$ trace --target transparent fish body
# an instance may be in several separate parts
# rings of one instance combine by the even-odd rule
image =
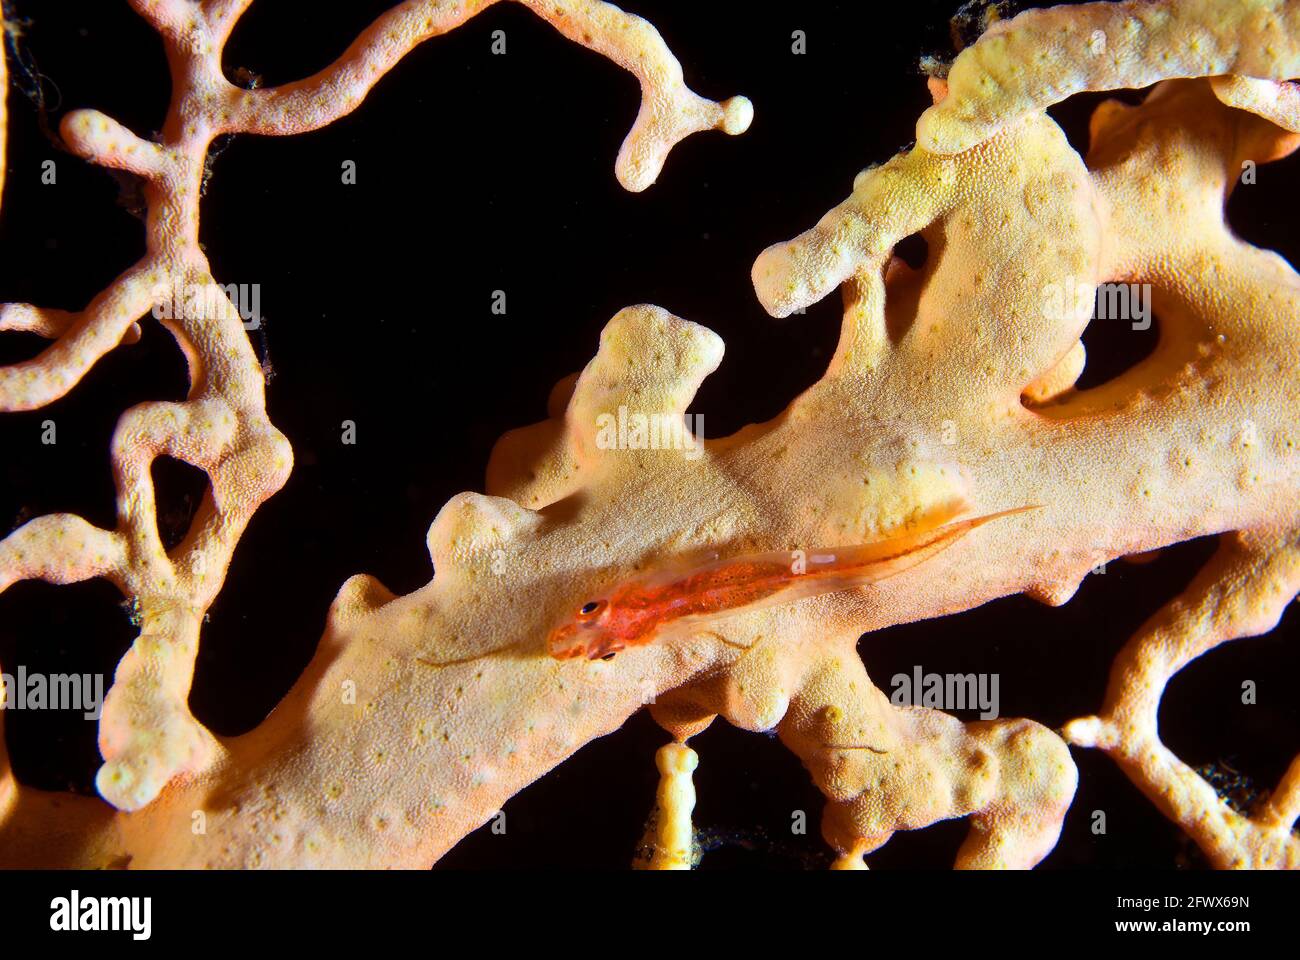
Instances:
[[[554,629],[548,639],[548,653],[558,659],[604,659],[625,648],[648,644],[674,627],[694,625],[725,616],[869,585],[913,567],[941,551],[977,526],[1035,508],[1023,507],[963,520],[953,520],[964,508],[950,505],[931,512],[908,533],[867,543],[833,547],[751,554],[687,565],[673,565],[626,580],[605,595],[585,602],[576,614]]]

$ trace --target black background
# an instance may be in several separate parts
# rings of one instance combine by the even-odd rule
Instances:
[[[955,2],[769,4],[636,0],[627,6],[658,26],[698,93],[717,99],[743,92],[755,102],[755,123],[743,137],[701,133],[675,149],[658,183],[640,196],[622,191],[612,162],[638,108],[636,80],[599,56],[569,43],[524,8],[505,3],[407,55],[353,114],[316,133],[287,138],[235,138],[216,157],[200,233],[219,283],[260,283],[265,326],[253,339],[269,368],[268,412],[293,443],[298,463],[288,485],[253,517],[203,635],[191,707],[218,734],[247,732],[267,714],[313,654],[327,606],[346,576],[367,571],[401,594],[431,577],[423,535],[442,502],[460,490],[479,489],[490,448],[502,431],[543,418],[551,384],[589,361],[604,323],[622,306],[651,301],[720,333],[727,357],[693,403],[712,437],[773,416],[822,373],[839,333],[838,296],[786,322],[769,319],[753,297],[748,268],[764,246],[802,231],[849,193],[855,172],[908,144],[929,97],[916,64],[922,54],[952,55],[948,20]],[[78,310],[144,252],[128,182],[61,152],[49,135],[67,109],[95,106],[145,136],[163,123],[170,87],[160,41],[123,1],[5,0],[9,17],[24,20],[11,107],[9,172],[0,224],[0,299]],[[928,672],[1000,672],[1002,713],[1055,725],[1098,708],[1112,656],[1147,615],[1178,592],[1214,547],[1208,539],[1177,546],[1146,567],[1114,563],[1060,610],[1015,596],[943,621],[897,627],[869,637],[859,647],[877,685],[920,662]],[[71,510],[104,527],[115,525],[108,444],[117,416],[134,402],[185,397],[185,363],[166,331],[147,321],[143,341],[109,353],[69,396],[40,411],[0,416],[0,534],[41,513]],[[666,736],[641,714],[506,804],[507,834],[474,833],[440,863],[450,867],[625,866],[654,797],[653,752]],[[1277,781],[1300,742],[1296,605],[1271,636],[1234,643],[1195,662],[1170,684],[1161,714],[1164,740],[1191,764],[1224,764],[1265,789]],[[692,743],[700,754],[696,821],[710,840],[704,868],[816,866],[828,860],[816,826],[823,802],[796,759],[775,741],[718,724]],[[22,582],[0,597],[0,664],[50,672],[111,671],[135,634],[112,586],[96,582],[64,587]],[[1203,866],[1203,860],[1103,755],[1075,750],[1082,782],[1059,844],[1044,866]],[[390,3],[383,1],[258,0],[237,28],[224,58],[228,75],[245,67],[273,86],[324,68]],[[57,714],[9,712],[5,729],[16,773],[32,786],[90,792],[97,761],[93,724]],[[1299,263],[1295,158],[1267,167],[1227,205],[1236,232]],[[966,827],[958,820],[896,837],[870,861],[874,867],[949,866]],[[1104,381],[1149,352],[1156,337],[1092,326],[1085,385]],[[162,528],[178,538],[204,488],[197,471],[163,460],[156,467]],[[1051,111],[1081,149],[1094,96],[1083,96]],[[0,364],[36,356],[45,341],[14,333],[0,335]],[[809,811],[810,835],[789,836],[793,809]],[[1240,705],[1242,680],[1259,683],[1259,705]],[[1107,811],[1108,835],[1089,833],[1092,810]],[[41,161],[57,160],[57,185],[40,184]],[[358,444],[340,444],[342,420],[358,423]],[[40,444],[43,420],[57,422],[58,445]],[[489,312],[493,290],[508,294],[505,317]],[[356,186],[340,183],[342,161],[357,162]],[[792,30],[807,32],[807,54],[791,54]],[[491,32],[506,32],[507,55],[491,55]]]

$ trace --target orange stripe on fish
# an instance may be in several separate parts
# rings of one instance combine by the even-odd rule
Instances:
[[[860,587],[900,573],[936,554],[973,529],[991,521],[1037,508],[1022,507],[955,522],[946,522],[965,510],[964,502],[936,508],[906,534],[857,545],[745,555],[684,568],[672,567],[623,581],[604,597],[589,600],[570,618],[552,630],[546,646],[555,659],[604,659],[626,648],[649,644],[663,629],[681,622],[698,621]]]

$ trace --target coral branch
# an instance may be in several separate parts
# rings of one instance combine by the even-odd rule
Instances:
[[[79,517],[65,514],[44,516],[31,521],[0,541],[0,593],[19,580],[38,579],[57,584],[66,584],[116,573],[123,565],[124,549],[122,538],[115,533],[94,527]]]
[[[1265,800],[1255,819],[1265,827],[1292,829],[1300,815],[1300,754],[1293,760],[1273,794]]]
[[[192,5],[184,0],[128,0],[129,5],[156,30],[170,39],[175,37],[183,31],[191,13]]]
[[[73,152],[96,164],[133,173],[145,179],[147,255],[79,313],[11,303],[0,309],[0,330],[27,330],[56,340],[35,360],[0,369],[0,410],[36,409],[63,396],[109,349],[139,336],[138,319],[150,312],[172,333],[189,364],[191,395],[182,403],[144,403],[121,416],[111,445],[119,515],[116,531],[98,531],[74,517],[39,517],[0,543],[0,589],[29,576],[64,583],[99,575],[117,584],[138,609],[143,631],[119,666],[100,721],[100,746],[105,762],[96,779],[101,795],[120,810],[136,810],[152,802],[173,777],[206,769],[221,756],[221,747],[188,712],[188,694],[203,616],[220,589],[235,547],[253,512],[285,483],[292,465],[291,446],[266,416],[263,375],[244,330],[244,318],[214,278],[198,242],[199,198],[210,143],[219,132],[294,133],[324,125],[355,108],[372,85],[419,41],[452,28],[492,3],[454,4],[409,0],[379,18],[334,65],[312,78],[272,90],[249,91],[232,86],[221,74],[221,49],[250,0],[210,0],[200,8],[183,0],[133,0],[132,7],[162,34],[176,86],[160,139],[147,141],[96,110],[74,110],[61,120],[62,137]],[[646,102],[620,157],[618,175],[629,188],[642,189],[654,180],[670,147],[688,133],[717,126],[737,134],[748,124],[748,102],[738,97],[721,106],[697,97],[683,84],[680,67],[649,23],[595,0],[556,0],[528,6],[576,41],[600,50],[639,76]],[[158,533],[151,466],[163,454],[204,470],[211,488],[183,541],[168,554]]]
[[[37,332],[57,333],[58,339],[35,359],[8,367],[0,367],[0,411],[32,410],[42,407],[67,394],[100,358],[122,342],[133,339],[136,323],[153,306],[152,275],[145,263],[130,269],[94,299],[86,309],[74,317],[25,305],[6,304],[0,311],[1,329],[35,328]]]
[[[694,836],[690,817],[696,800],[692,776],[698,765],[698,756],[690,747],[674,743],[660,748],[655,758],[660,777],[656,798],[656,808],[652,815],[652,826],[648,832],[649,848],[647,868],[657,870],[687,870],[694,865]]]
[[[114,120],[95,110],[77,110],[69,113],[62,124],[63,137],[68,147],[77,155],[105,167],[125,170],[153,180],[162,179],[171,165],[167,151],[160,145],[139,137]]]
[[[1225,76],[1212,78],[1211,86],[1216,96],[1227,105],[1253,113],[1292,133],[1300,133],[1300,88],[1293,83],[1237,76]]]
[[[1155,615],[1117,656],[1101,714],[1072,721],[1064,732],[1072,743],[1100,748],[1110,755],[1163,813],[1182,827],[1217,867],[1300,867],[1300,838],[1291,831],[1300,808],[1296,781],[1300,758],[1293,762],[1272,801],[1257,816],[1244,816],[1231,809],[1202,778],[1164,746],[1158,735],[1158,709],[1163,692],[1171,678],[1189,662],[1225,642],[1270,631],[1300,589],[1300,536],[1294,527],[1247,532],[1226,537],[1219,551],[1184,594]]]
[[[1042,111],[1076,93],[1146,87],[1165,79],[1233,75],[1282,81],[1300,76],[1300,5],[1290,0],[1128,0],[1120,3],[1094,3],[1029,10],[1012,19],[994,23],[976,43],[960,53],[949,74],[949,97],[924,112],[917,126],[918,143],[935,153],[955,153],[970,149],[1019,117]]]
[[[68,329],[77,319],[77,314],[69,311],[53,309],[42,309],[29,304],[15,304],[0,304],[0,331],[25,331],[35,333],[48,339],[56,338]]]
[[[642,191],[656,180],[671,148],[691,133],[717,128],[735,136],[749,127],[753,108],[745,97],[734,97],[720,104],[701,98],[684,85],[681,68],[651,24],[599,0],[518,0],[570,39],[605,56],[636,75],[642,86],[641,110],[620,151],[616,165],[617,178],[627,190]],[[208,119],[218,131],[287,135],[318,129],[356,109],[375,82],[421,41],[451,31],[499,0],[470,0],[463,5],[428,0],[404,3],[378,18],[335,63],[309,78],[276,88],[244,92],[226,84],[220,115]]]
[[[214,44],[219,48],[223,48],[238,20],[252,4],[253,0],[203,0],[202,7],[203,15],[207,23]]]

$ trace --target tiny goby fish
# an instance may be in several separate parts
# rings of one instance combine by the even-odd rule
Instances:
[[[549,634],[547,648],[555,659],[587,658],[592,660],[608,658],[624,648],[649,644],[662,630],[680,621],[706,619],[745,610],[777,605],[874,583],[903,571],[936,554],[973,529],[990,521],[1038,508],[1032,505],[948,523],[965,507],[950,505],[932,512],[906,534],[862,544],[802,551],[782,551],[740,556],[686,568],[675,567],[628,579],[604,596],[586,601],[577,612]]]

